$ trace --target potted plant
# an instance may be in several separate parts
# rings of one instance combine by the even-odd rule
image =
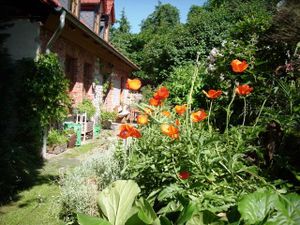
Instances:
[[[111,129],[112,122],[114,122],[117,116],[117,113],[116,112],[102,111],[101,110],[100,123],[104,129]]]
[[[51,129],[48,136],[48,142],[47,140],[48,145],[47,148],[47,152],[53,154],[58,154],[64,152],[67,148],[67,143],[68,139],[65,135],[64,133],[54,129]]]
[[[77,136],[74,130],[75,129],[68,129],[64,131],[67,138],[67,146],[68,148],[72,148],[75,147]]]
[[[85,113],[87,114],[87,118],[90,119],[93,117],[96,112],[96,108],[95,107],[91,101],[92,100],[86,99],[84,99],[77,107],[78,114],[79,113]]]

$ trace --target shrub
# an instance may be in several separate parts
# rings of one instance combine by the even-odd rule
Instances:
[[[61,189],[61,193],[59,198],[60,210],[60,217],[69,222],[75,221],[75,213],[83,213],[94,216],[99,215],[97,204],[97,196],[99,192],[103,189],[109,184],[119,178],[120,170],[119,163],[114,159],[113,147],[108,150],[104,152],[100,152],[90,156],[79,166],[72,171],[68,173],[63,175],[60,180]]]
[[[116,112],[112,112],[106,111],[102,110],[104,111],[101,111],[101,118],[100,116],[101,123],[105,121],[115,121],[116,117],[117,117],[117,113]]]
[[[81,113],[87,113],[87,117],[89,118],[93,117],[96,111],[96,109],[92,102],[88,99],[84,99],[77,107],[78,112]]]
[[[67,138],[65,134],[64,133],[54,129],[51,129],[49,132],[48,137],[48,141],[47,139],[48,145],[52,146],[53,145],[58,145],[66,143],[68,139]]]

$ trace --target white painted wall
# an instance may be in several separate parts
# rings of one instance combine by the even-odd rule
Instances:
[[[10,25],[4,30],[0,30],[0,32],[9,35],[5,41],[4,46],[8,51],[12,59],[17,60],[24,58],[35,58],[39,52],[40,44],[40,24],[37,22],[31,22],[26,19],[21,20],[16,20],[8,22],[5,22],[5,24]]]
[[[121,92],[120,85],[121,79],[118,77],[114,77],[113,80],[113,109],[115,106],[119,106],[121,102],[120,101],[120,96]]]

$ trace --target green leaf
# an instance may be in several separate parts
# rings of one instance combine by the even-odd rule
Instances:
[[[167,217],[163,216],[162,217],[161,215],[160,220],[161,225],[173,225],[173,224]]]
[[[147,225],[138,217],[138,213],[136,213],[130,217],[126,222],[125,225]]]
[[[189,220],[193,215],[193,214],[196,210],[196,204],[192,203],[190,203],[185,207],[184,208],[182,212],[181,212],[177,221],[176,224],[181,225],[179,224],[183,224]]]
[[[157,217],[156,213],[155,212],[148,201],[143,198],[140,198],[136,203],[136,204],[138,208],[138,216],[141,220],[147,224],[152,224],[153,222]]]
[[[78,223],[81,225],[112,225],[109,222],[103,219],[99,218],[86,215],[82,214],[77,214]]]
[[[278,196],[268,190],[261,190],[245,196],[242,199],[238,204],[238,210],[241,214],[241,218],[245,220],[247,224],[254,224],[263,221],[266,217],[271,209],[274,208],[274,203],[278,200]]]
[[[191,219],[185,224],[188,225],[219,225],[224,223],[221,221],[220,220],[218,216],[217,216],[213,213],[207,210],[198,213],[193,215]]]
[[[271,225],[283,224],[286,225],[293,225],[300,224],[300,195],[295,194],[293,193],[294,194],[289,194],[285,196],[281,196],[278,201],[277,201],[275,206],[277,210],[277,212],[273,217],[268,220],[266,224]]]
[[[103,214],[108,218],[109,222],[113,225],[124,225],[127,220],[135,213],[135,209],[132,206],[134,201],[136,197],[140,192],[140,188],[138,186],[134,181],[130,180],[120,180],[114,182],[108,187],[103,190],[99,195],[98,204]]]

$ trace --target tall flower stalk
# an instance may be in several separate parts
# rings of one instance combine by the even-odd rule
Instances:
[[[197,52],[197,56],[196,61],[194,72],[192,78],[191,88],[189,94],[187,101],[187,105],[186,122],[188,122],[189,120],[189,116],[191,112],[192,97],[193,95],[195,83],[198,73],[199,69],[199,60],[200,54],[201,53]],[[192,124],[192,122],[190,121],[191,126]]]
[[[243,111],[243,119],[242,126],[246,125],[245,124],[246,117],[247,111],[247,106],[246,97],[243,97],[244,104]]]

